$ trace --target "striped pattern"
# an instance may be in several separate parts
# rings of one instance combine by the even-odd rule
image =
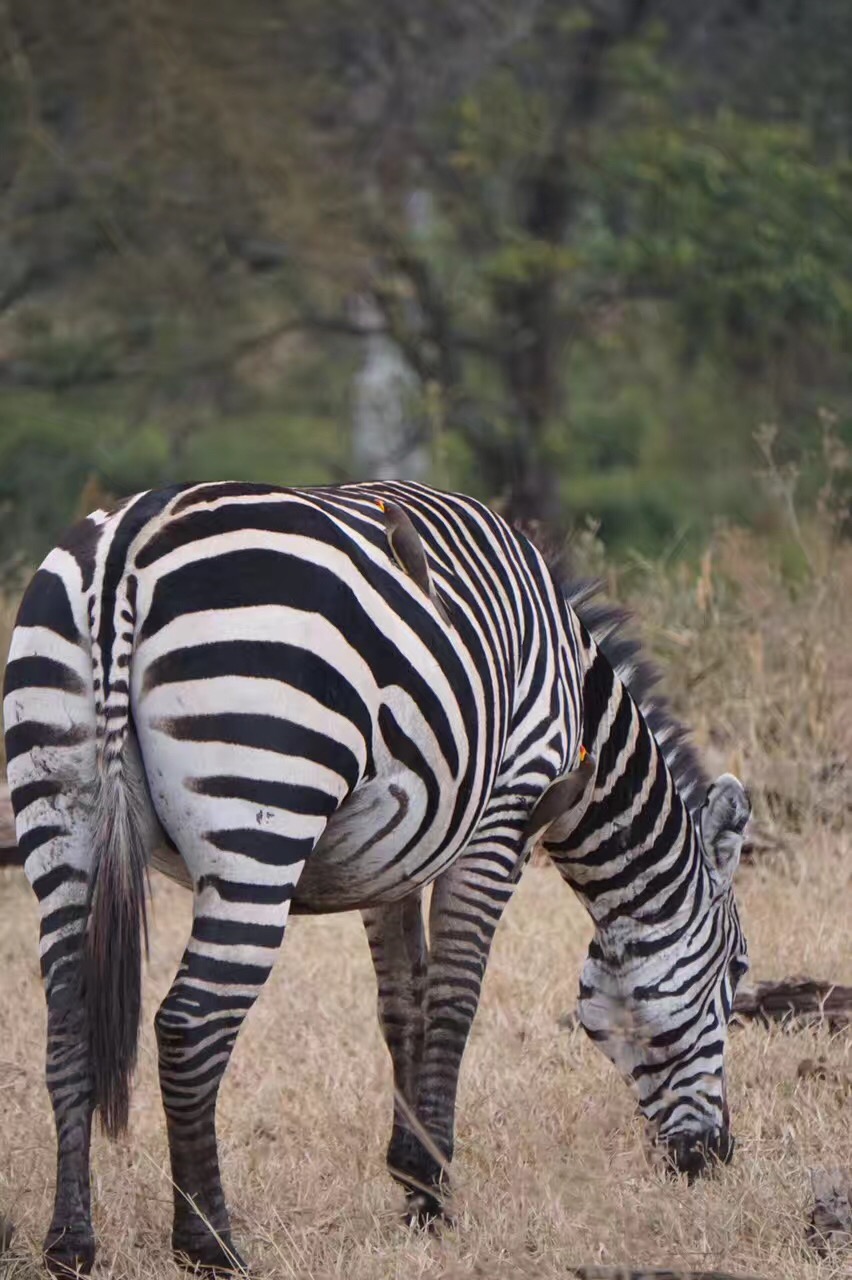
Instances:
[[[587,1025],[609,1056],[638,1081],[641,1067],[654,1067],[653,1090],[639,1098],[666,1137],[722,1130],[721,1051],[711,1045],[709,1009],[728,1017],[730,958],[744,950],[728,883],[722,888],[696,806],[701,785],[684,771],[676,727],[650,705],[648,722],[617,671],[637,683],[616,628],[584,596],[571,605],[533,544],[472,499],[394,483],[301,490],[233,484],[186,486],[141,495],[76,527],[37,572],[22,603],[6,673],[4,718],[18,839],[41,910],[42,962],[48,1001],[48,1082],[56,1114],[59,1155],[56,1208],[48,1240],[48,1259],[90,1267],[94,1252],[89,1211],[88,1134],[96,1105],[111,1132],[124,1123],[136,1035],[145,863],[150,860],[194,889],[194,926],[175,981],[156,1018],[162,1088],[176,1186],[174,1246],[197,1262],[222,1265],[232,1248],[218,1168],[214,1120],[217,1091],[238,1031],[271,968],[290,911],[362,909],[379,982],[379,1010],[400,1091],[388,1162],[407,1187],[414,1215],[437,1212],[442,1169],[452,1154],[455,1084],[494,931],[531,848],[529,817],[536,800],[575,767],[583,739],[598,764],[582,802],[545,831],[545,845],[600,925],[583,980]],[[626,1036],[636,1062],[613,1049],[613,1008],[634,1008],[637,970],[624,951],[637,912],[657,921],[653,964],[641,973],[653,1036]],[[657,1022],[673,1033],[687,1004],[670,998],[663,969],[693,964],[689,987],[691,1061],[714,1076],[716,1092],[656,1053]],[[431,589],[425,592],[391,553],[383,501],[403,509],[423,544]],[[418,895],[433,881],[428,948]],[[603,641],[599,649],[582,621],[584,613]],[[192,1196],[216,1236],[186,1202]]]
[[[746,946],[732,894],[732,882],[751,805],[739,782],[728,774],[709,787],[703,783],[676,727],[658,701],[653,709],[662,730],[655,739],[637,702],[626,694],[617,670],[587,633],[584,688],[585,740],[597,763],[597,775],[587,809],[565,840],[545,841],[547,852],[586,906],[596,926],[580,987],[580,1017],[587,1031],[635,1087],[640,1105],[659,1136],[672,1142],[676,1162],[688,1173],[700,1172],[708,1156],[728,1159],[731,1153],[723,1064],[726,1035],[736,985],[748,967]],[[680,791],[674,783],[677,772],[684,778]]]

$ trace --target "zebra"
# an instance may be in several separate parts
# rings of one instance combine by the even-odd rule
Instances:
[[[596,928],[580,982],[579,1016],[588,1034],[635,1088],[640,1108],[674,1167],[690,1177],[732,1156],[723,1056],[734,991],[748,960],[731,884],[751,804],[731,774],[708,786],[682,731],[653,693],[651,670],[622,631],[620,617],[586,587],[566,588],[534,542],[476,500],[415,484],[389,481],[300,489],[234,482],[181,485],[143,493],[77,524],[46,558],[24,592],[3,683],[7,762],[19,847],[40,911],[40,960],[48,1007],[46,1077],[55,1117],[58,1156],[54,1211],[43,1249],[54,1274],[91,1270],[95,1253],[90,1206],[89,1151],[93,1114],[111,1137],[125,1129],[138,1031],[148,865],[154,865],[192,889],[194,924],[177,975],[154,1019],[174,1190],[172,1248],[179,1261],[215,1271],[244,1265],[232,1239],[219,1168],[215,1123],[216,1095],[241,1025],[269,974],[290,912],[361,911],[377,977],[379,1019],[392,1062],[395,1100],[387,1167],[406,1192],[409,1220],[428,1223],[446,1206],[458,1075],[495,930],[534,846],[541,846],[585,905]],[[427,945],[422,894],[432,885]]]

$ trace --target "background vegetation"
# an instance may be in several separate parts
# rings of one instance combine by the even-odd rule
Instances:
[[[772,426],[776,469],[807,513],[833,467],[835,491],[849,492],[845,448],[852,444],[852,79],[852,7],[837,0],[371,0],[97,0],[6,0],[0,8],[0,563],[33,562],[82,504],[168,480],[236,476],[295,483],[332,481],[378,470],[409,473],[475,492],[519,514],[579,525],[593,516],[607,545],[673,554],[701,546],[718,517],[771,530],[785,504],[753,481],[762,460],[754,432]]]

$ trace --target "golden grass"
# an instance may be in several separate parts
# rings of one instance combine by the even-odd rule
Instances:
[[[818,1259],[804,1243],[811,1166],[852,1164],[852,1095],[847,1084],[796,1076],[800,1060],[821,1055],[838,1068],[852,1069],[852,1036],[748,1027],[731,1033],[730,1102],[739,1145],[732,1167],[692,1188],[666,1179],[650,1154],[628,1090],[580,1031],[560,1031],[557,1021],[575,1002],[578,974],[590,933],[583,911],[550,868],[533,867],[500,928],[462,1077],[455,1174],[457,1226],[433,1238],[400,1226],[401,1195],[383,1170],[391,1106],[390,1065],[375,1022],[373,970],[357,916],[294,920],[274,973],[239,1040],[222,1092],[219,1127],[223,1169],[236,1233],[258,1276],[389,1280],[393,1277],[564,1277],[570,1264],[638,1263],[751,1274],[771,1280],[837,1280],[852,1273],[852,1258]],[[718,768],[734,767],[755,787],[758,815],[784,837],[788,851],[740,872],[739,891],[756,980],[796,973],[852,984],[852,846],[842,820],[849,811],[848,744],[852,555],[832,565],[815,596],[790,601],[768,573],[722,547],[702,577],[660,584],[640,605],[678,698]],[[0,873],[0,1208],[18,1224],[15,1256],[0,1265],[2,1280],[34,1280],[40,1242],[49,1219],[54,1168],[53,1125],[42,1077],[44,1010],[37,968],[35,903],[20,871]],[[115,1146],[98,1136],[94,1145],[94,1193],[102,1275],[161,1280],[179,1275],[167,1251],[172,1206],[150,1018],[172,977],[189,928],[189,898],[178,888],[156,877],[144,1031],[129,1139]],[[847,764],[823,779],[822,764]]]
[[[390,1111],[390,1072],[375,1022],[372,970],[357,916],[295,920],[268,987],[243,1030],[221,1095],[220,1128],[224,1176],[239,1237],[261,1277],[346,1276],[346,1280],[455,1274],[564,1276],[568,1264],[635,1261],[740,1271],[778,1280],[827,1280],[849,1272],[813,1257],[802,1239],[812,1165],[852,1163],[849,1091],[826,1080],[796,1078],[799,1060],[821,1053],[834,1065],[852,1067],[852,1038],[747,1027],[731,1034],[731,1100],[739,1146],[733,1166],[693,1188],[666,1180],[650,1158],[627,1090],[581,1032],[560,1032],[556,1020],[572,1003],[589,929],[583,913],[551,868],[533,868],[500,930],[462,1079],[455,1178],[458,1226],[433,1239],[398,1225],[401,1198],[382,1168]],[[151,1015],[168,986],[189,927],[189,900],[182,890],[157,878],[144,1036],[129,1139],[113,1147],[98,1136],[94,1151],[96,1223],[108,1275],[164,1280],[177,1274],[169,1256],[170,1192],[163,1121],[158,1097]],[[23,877],[6,871],[0,887],[4,926],[0,948],[5,1036],[0,1055],[1,1132],[0,1204],[18,1224],[17,1250],[33,1259],[48,1221],[54,1164],[52,1119],[42,1081],[44,1017],[35,957],[36,911]],[[836,889],[851,852],[848,839],[822,836],[809,850],[809,873],[797,884],[771,872],[745,871],[741,888],[757,978],[804,967],[816,976],[852,982],[848,911]]]

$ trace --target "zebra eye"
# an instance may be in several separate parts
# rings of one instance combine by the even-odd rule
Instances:
[[[734,957],[730,964],[730,973],[733,984],[737,985],[744,975],[747,973],[750,966],[748,959],[744,957]]]

